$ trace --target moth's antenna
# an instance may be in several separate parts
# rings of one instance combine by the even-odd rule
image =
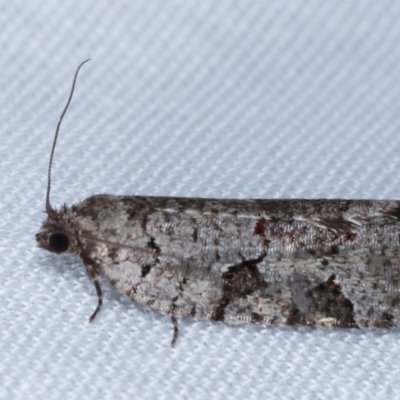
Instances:
[[[57,140],[60,128],[60,126],[72,99],[73,95],[78,74],[82,66],[90,60],[90,58],[81,63],[78,67],[74,76],[74,77],[69,97],[66,105],[60,117],[56,130],[51,151],[48,169],[48,181],[46,199],[46,210],[48,213],[51,209],[50,202],[51,174],[51,172],[54,154]]]

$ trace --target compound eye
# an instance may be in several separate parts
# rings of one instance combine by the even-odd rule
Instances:
[[[68,250],[69,246],[69,239],[67,235],[63,233],[55,233],[50,235],[49,240],[49,250],[56,253],[62,253]]]

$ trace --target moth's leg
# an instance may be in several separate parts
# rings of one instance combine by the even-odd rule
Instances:
[[[103,301],[102,299],[103,297],[101,287],[98,280],[98,276],[97,276],[92,280],[96,289],[97,294],[98,298],[98,304],[94,312],[89,319],[89,322],[92,322],[100,310],[102,306]]]
[[[97,294],[98,300],[98,304],[95,310],[89,319],[89,323],[93,321],[100,310],[102,306],[103,300],[103,296],[101,288],[99,281],[99,274],[97,269],[93,262],[88,259],[85,256],[85,258],[81,255],[84,261],[85,266],[88,274],[95,287]]]
[[[171,347],[174,348],[177,338],[178,338],[179,330],[177,317],[175,315],[171,315],[171,319],[173,326],[173,337],[171,343]]]

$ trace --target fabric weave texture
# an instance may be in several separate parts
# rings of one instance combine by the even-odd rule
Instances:
[[[398,398],[400,394],[400,330],[312,330],[303,328],[250,326],[232,327],[221,323],[181,320],[177,347],[171,350],[172,325],[168,316],[132,302],[103,281],[104,307],[92,325],[87,322],[97,303],[94,286],[89,282],[81,260],[68,255],[56,256],[36,248],[35,235],[44,216],[47,164],[56,123],[65,104],[76,67],[89,56],[93,59],[82,68],[73,100],[62,127],[54,161],[51,201],[53,205],[72,204],[97,193],[229,198],[352,198],[399,199],[400,129],[400,3],[389,1],[242,1],[93,1],[0,1],[0,119],[2,124],[0,153],[1,183],[0,214],[0,399],[205,399],[330,399]]]

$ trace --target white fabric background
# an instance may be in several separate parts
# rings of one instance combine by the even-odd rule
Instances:
[[[300,328],[232,327],[217,323],[182,320],[176,349],[169,348],[173,329],[168,317],[132,302],[104,282],[105,305],[93,324],[87,322],[97,303],[96,294],[79,259],[67,255],[58,257],[36,248],[35,237],[43,217],[47,164],[55,126],[66,101],[75,69],[84,58],[93,58],[82,70],[73,102],[62,128],[53,170],[52,205],[71,204],[96,193],[247,198],[400,198],[399,178],[400,158],[400,3],[389,0],[348,1],[320,0],[300,1],[206,0],[196,1],[14,1],[0,0],[0,172],[0,399],[131,399],[255,399],[400,398],[400,330],[374,331],[309,330]]]

